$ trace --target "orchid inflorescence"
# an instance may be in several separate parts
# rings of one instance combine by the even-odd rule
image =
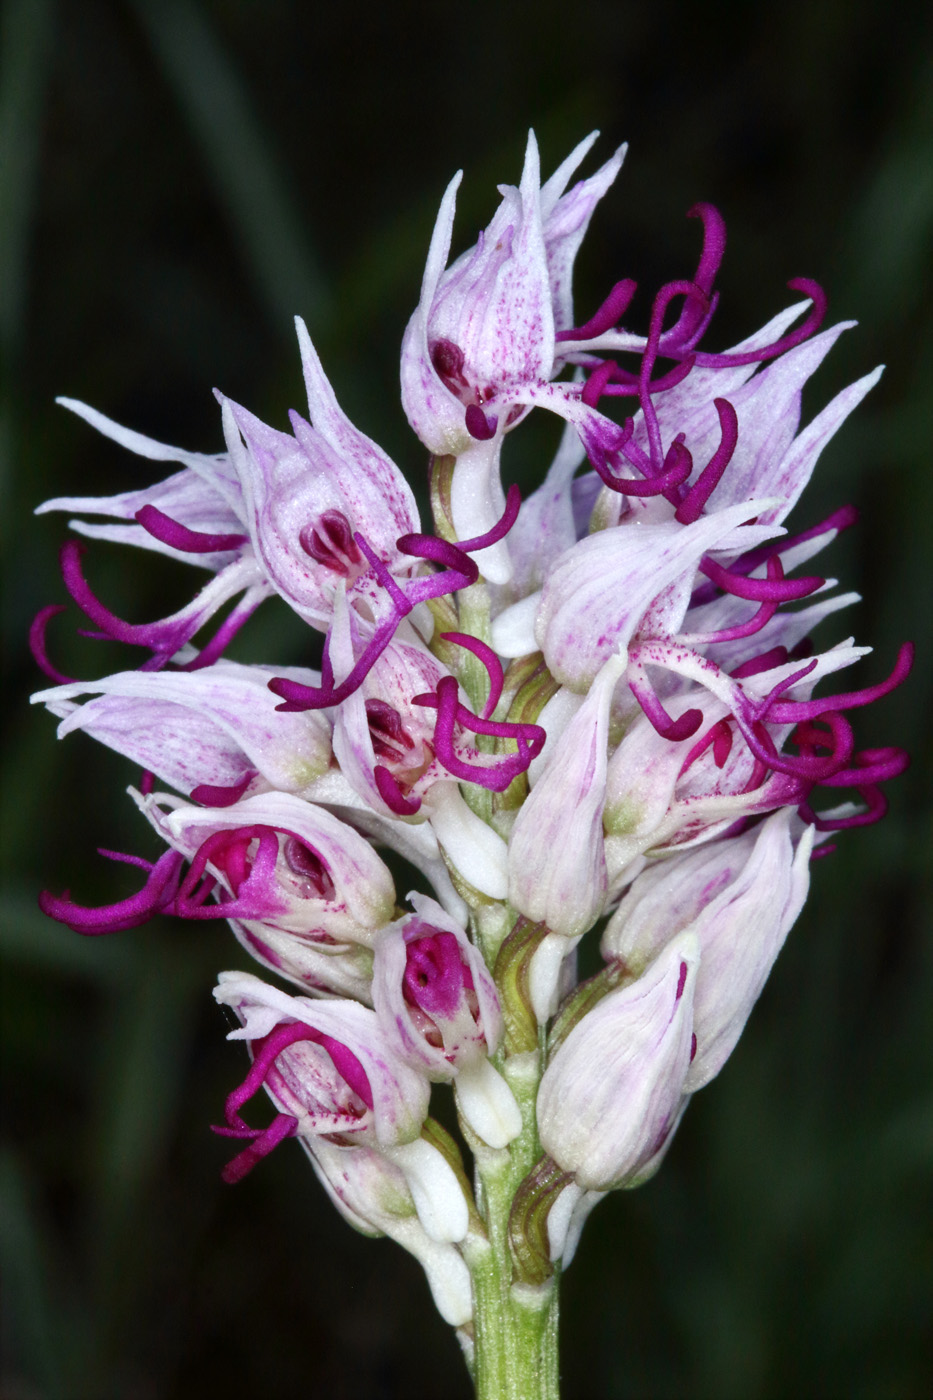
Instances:
[[[50,661],[45,634],[61,604],[43,608],[32,629],[33,654],[55,685],[34,697],[60,718],[59,735],[83,729],[144,769],[132,800],[168,847],[156,862],[105,851],[144,870],[140,892],[102,909],[44,893],[42,909],[85,935],[127,929],[160,914],[227,921],[251,957],[294,988],[289,993],[244,972],[222,972],[214,996],[234,1013],[252,1063],[215,1130],[239,1146],[223,1177],[236,1182],[286,1137],[297,1137],[336,1207],[361,1231],[393,1236],[423,1263],[437,1305],[476,1364],[480,1394],[512,1394],[523,1347],[533,1356],[539,1394],[556,1394],[555,1289],[589,1212],[608,1190],[640,1184],[658,1168],[690,1096],[723,1068],[807,893],[810,859],[831,849],[827,837],[884,815],[880,784],[906,767],[900,748],[857,749],[849,714],[899,685],[911,666],[906,644],[883,683],[816,697],[817,685],[866,654],[850,640],[815,651],[810,632],[857,598],[800,569],[856,520],[850,507],[795,535],[783,528],[824,446],[879,378],[879,369],[846,388],[801,431],[801,391],[849,322],[822,329],[826,297],[806,278],[788,284],[804,297],[726,353],[700,349],[716,310],[726,228],[714,207],[696,205],[703,245],[695,275],[659,289],[643,335],[622,328],[636,284],[622,279],[588,320],[574,324],[572,266],[596,205],[617,177],[626,149],[567,191],[594,134],[542,185],[533,135],[522,174],[475,245],[448,266],[458,175],[442,199],[417,307],[402,340],[402,406],[429,456],[432,533],[423,533],[412,489],[394,463],[343,414],[302,321],[296,323],[310,414],[282,432],[219,393],[226,450],[213,456],[163,446],[68,398],[61,403],[135,454],[182,467],[158,484],[107,498],[61,497],[39,507],[104,518],[70,522],[80,536],[138,546],[206,570],[209,582],[178,613],[146,625],[126,623],[98,599],[84,573],[81,541],[62,548],[64,585],[98,636],[141,649],[142,664],[96,681],[69,680]],[[324,638],[320,670],[230,661],[224,654],[253,611],[276,594]],[[537,407],[559,415],[564,435],[543,483],[525,500],[500,480],[503,441]],[[455,1140],[428,1112],[431,1083],[450,1083],[476,1174],[473,1193]],[[428,884],[402,908],[379,846],[407,858]],[[576,945],[602,919],[602,971],[578,982]],[[262,1087],[276,1110],[265,1128],[245,1105]],[[817,809],[817,788],[858,799]]]

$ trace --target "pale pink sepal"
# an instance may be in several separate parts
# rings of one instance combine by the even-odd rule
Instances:
[[[544,1074],[536,1101],[539,1135],[545,1152],[584,1189],[601,1191],[632,1184],[661,1150],[676,1124],[691,1054],[693,998],[699,955],[695,939],[689,934],[673,940],[639,980],[608,994],[580,1020],[557,1051]]]

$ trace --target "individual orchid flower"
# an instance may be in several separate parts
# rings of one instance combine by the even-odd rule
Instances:
[[[620,963],[635,976],[675,938],[688,929],[696,939],[700,955],[693,1004],[694,1053],[684,1090],[692,1094],[715,1077],[733,1050],[777,956],[806,899],[814,831],[810,826],[794,846],[791,836],[792,809],[782,807],[755,830],[666,860],[638,876],[614,913],[604,933],[601,948],[604,958]]]
[[[449,540],[415,533],[402,536],[395,542],[401,554],[442,567],[433,572],[418,576],[403,587],[360,533],[353,538],[368,562],[390,605],[380,621],[363,626],[346,605],[345,584],[339,585],[334,594],[334,624],[324,645],[321,685],[310,687],[285,676],[275,679],[270,688],[284,700],[283,709],[309,709],[335,707],[354,694],[406,619],[421,612],[420,605],[475,584],[480,576],[473,554],[480,554],[504,538],[516,519],[520,502],[518,489],[511,487],[501,517],[481,535],[452,544]],[[414,628],[407,639],[430,636],[434,627],[429,612],[421,634]]]
[[[341,768],[353,786],[377,811],[404,817],[427,816],[420,804],[435,782],[456,778],[476,782],[492,790],[503,791],[539,752],[544,735],[534,726],[517,726],[491,720],[489,703],[478,717],[464,705],[456,679],[423,645],[395,639],[379,657],[360,688],[340,708],[335,718],[334,746]],[[518,740],[518,755],[488,755],[478,748],[476,740],[479,734]],[[497,658],[488,653],[494,684],[501,684],[502,671]],[[475,646],[473,639],[446,632],[439,640]]]
[[[261,963],[313,991],[370,998],[371,946],[395,907],[395,890],[389,870],[363,837],[331,814],[288,793],[269,792],[215,809],[190,806],[160,794],[138,798],[144,813],[172,848],[153,868],[139,858],[115,856],[150,869],[145,888],[136,896],[104,909],[86,909],[67,898],[43,894],[42,908],[81,932],[99,934],[130,926],[163,911],[190,920],[228,919],[238,939]]]
[[[408,325],[402,347],[402,400],[412,426],[433,453],[458,455],[470,447],[470,438],[493,436],[481,410],[485,399],[508,394],[509,387],[551,377],[555,367],[555,323],[564,330],[572,318],[572,266],[595,206],[617,176],[626,152],[623,146],[596,174],[565,193],[566,185],[599,134],[594,133],[580,144],[542,187],[537,142],[530,132],[520,187],[501,186],[502,204],[476,244],[447,269],[459,175],[454,178],[444,196],[431,243],[419,306]]]
[[[815,701],[811,694],[818,680],[860,659],[861,649],[840,645],[805,664],[789,660],[781,647],[725,677],[710,662],[692,661],[689,651],[672,647],[667,655],[675,667],[682,666],[710,689],[688,689],[666,704],[675,725],[690,711],[701,720],[687,737],[672,743],[644,716],[630,726],[609,762],[605,814],[607,864],[611,889],[616,893],[637,873],[637,862],[646,852],[657,856],[718,837],[738,822],[789,805],[799,807],[806,821],[815,820],[809,804],[814,788],[856,787],[869,802],[868,813],[879,812],[877,782],[902,771],[907,758],[894,748],[857,753],[845,709],[864,704],[896,685],[909,665],[909,653],[903,652],[893,675],[879,685]],[[852,812],[818,821],[829,829],[852,822]],[[785,746],[790,739],[800,751],[795,755]]]
[[[624,147],[593,176],[564,193],[568,181],[597,136],[596,132],[580,144],[542,187],[535,133],[529,135],[520,187],[502,186],[503,203],[475,246],[445,270],[451,240],[458,175],[445,192],[428,255],[419,305],[407,328],[402,347],[402,402],[412,427],[433,453],[458,457],[451,489],[452,520],[459,539],[486,532],[501,512],[502,495],[498,472],[502,433],[524,416],[525,409],[511,406],[512,391],[552,376],[559,367],[555,324],[572,321],[572,266],[595,206],[616,177],[625,153]],[[485,550],[479,562],[485,576],[495,583],[507,583],[510,573],[507,549],[502,546]],[[487,416],[482,405],[494,397],[497,412]]]
[[[673,939],[639,979],[608,994],[580,1020],[554,1054],[542,1079],[537,1102],[538,1129],[542,1146],[550,1158],[585,1190],[599,1191],[638,1184],[675,1128],[691,1056],[693,1029],[692,1011],[699,957],[696,941],[689,933]]]
[[[522,1130],[521,1112],[509,1087],[487,1058],[500,1046],[502,1020],[497,991],[480,952],[470,941],[464,929],[433,900],[413,893],[409,898],[416,911],[386,928],[376,942],[373,976],[373,1002],[390,1042],[404,1059],[438,1082],[454,1082],[458,1106],[475,1133],[491,1148],[504,1148]]]
[[[162,815],[149,808],[160,830],[192,863],[182,889],[178,911],[189,917],[222,917],[276,921],[282,928],[304,936],[371,944],[394,904],[394,887],[387,868],[368,843],[327,811],[286,793],[264,793],[218,809],[176,805]],[[222,898],[218,907],[203,904],[206,893],[200,883],[210,867],[224,878],[220,888],[212,874],[208,878],[213,890],[229,886],[230,899]]]
[[[276,431],[230,400],[222,399],[224,427],[230,460],[237,472],[244,498],[246,521],[256,554],[273,586],[302,617],[320,630],[327,630],[333,611],[333,594],[342,580],[351,603],[375,613],[385,606],[385,594],[371,574],[369,561],[356,538],[359,534],[393,574],[409,575],[413,561],[399,554],[396,541],[420,527],[411,487],[383,451],[351,423],[339,406],[302,321],[296,321],[311,422],[292,412],[292,433]]]
[[[152,649],[152,664],[160,668],[185,648],[209,619],[238,592],[244,597],[205,649],[185,663],[202,666],[214,661],[255,607],[275,589],[307,622],[324,631],[330,623],[335,591],[341,584],[369,617],[396,616],[376,566],[407,579],[416,560],[399,552],[398,541],[418,532],[419,520],[411,488],[388,457],[350,422],[339,406],[301,319],[296,322],[312,424],[292,414],[293,435],[274,430],[231,401],[220,397],[228,454],[215,459],[180,452],[131,433],[81,405],[68,403],[96,426],[142,455],[185,461],[188,472],[148,491],[98,501],[63,497],[39,509],[67,508],[135,518],[138,526],[84,527],[82,532],[139,543],[143,532],[165,553],[194,556],[218,573],[193,603],[158,623],[134,626],[120,620],[96,598],[83,575],[77,541],[66,546],[61,560],[68,592],[105,636]],[[34,650],[53,679],[64,679],[46,659],[44,640],[46,614],[34,635]],[[197,527],[207,523],[216,527],[207,532]]]
[[[384,1036],[376,1013],[351,1001],[324,1001],[288,996],[247,973],[220,973],[214,999],[234,1010],[242,1025],[227,1038],[246,1040],[252,1056],[252,1068],[243,1083],[228,1096],[225,1108],[226,1126],[214,1131],[249,1143],[224,1169],[224,1180],[236,1183],[287,1136],[323,1138],[343,1147],[363,1144],[377,1150],[403,1172],[422,1224],[432,1239],[447,1243],[464,1238],[468,1221],[467,1204],[456,1175],[438,1148],[419,1136],[428,1110],[428,1081],[394,1054]],[[239,1110],[263,1086],[277,1109],[277,1116],[266,1130],[251,1128],[243,1119]]]

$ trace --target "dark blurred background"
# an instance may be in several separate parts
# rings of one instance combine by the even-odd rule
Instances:
[[[277,425],[303,400],[290,314],[304,314],[347,411],[420,482],[425,459],[398,406],[397,350],[418,289],[436,204],[453,170],[466,167],[455,238],[464,248],[495,209],[497,181],[517,181],[527,126],[536,126],[547,171],[594,125],[603,129],[599,158],[628,138],[630,158],[597,216],[577,269],[577,308],[587,316],[617,278],[639,278],[638,318],[658,281],[693,271],[699,230],[682,215],[699,198],[721,206],[731,234],[711,346],[726,346],[787,304],[786,279],[809,274],[827,286],[833,318],[859,318],[805,394],[806,414],[882,360],[885,378],[825,454],[795,522],[809,525],[846,500],[862,507],[861,525],[834,546],[826,565],[866,600],[826,630],[874,644],[857,683],[885,676],[904,636],[922,644],[911,683],[857,718],[863,744],[906,743],[916,756],[881,826],[848,834],[814,872],[812,896],[732,1062],[692,1106],[661,1175],[641,1192],[613,1197],[595,1215],[564,1286],[565,1398],[921,1397],[930,1393],[933,1295],[933,940],[929,937],[930,773],[931,337],[929,257],[933,227],[933,47],[925,5],[877,0],[693,5],[670,3],[386,4],[378,12],[291,0],[5,0],[2,10],[2,316],[7,740],[3,801],[4,1064],[8,1131],[0,1174],[7,1400],[205,1400],[213,1395],[453,1398],[470,1393],[453,1340],[432,1310],[418,1267],[390,1243],[363,1241],[334,1214],[296,1148],[285,1147],[235,1190],[218,1180],[229,1149],[208,1132],[243,1064],[209,995],[215,970],[244,960],[224,929],[167,923],[91,942],[41,918],[34,899],[44,885],[104,903],[133,888],[132,872],[99,861],[95,846],[154,850],[122,791],[134,771],[80,734],[58,746],[51,718],[24,703],[41,681],[22,644],[34,611],[65,596],[56,568],[65,519],[29,513],[51,494],[118,491],[157,477],[51,402],[68,393],[159,439],[213,452],[223,447],[214,384]],[[91,579],[115,611],[138,621],[162,615],[191,591],[185,569],[98,544],[88,560]],[[282,607],[266,604],[237,646],[241,658],[306,661],[307,637]],[[74,636],[75,610],[52,625],[52,646],[64,671],[95,676],[134,662]],[[546,421],[510,440],[510,470],[526,482],[544,469],[555,435]]]

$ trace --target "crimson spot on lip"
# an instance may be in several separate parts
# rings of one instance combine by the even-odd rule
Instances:
[[[357,576],[362,562],[362,554],[353,537],[352,529],[346,516],[338,510],[328,509],[323,512],[313,524],[304,525],[299,534],[299,542],[304,552],[333,572],[343,577]]]

